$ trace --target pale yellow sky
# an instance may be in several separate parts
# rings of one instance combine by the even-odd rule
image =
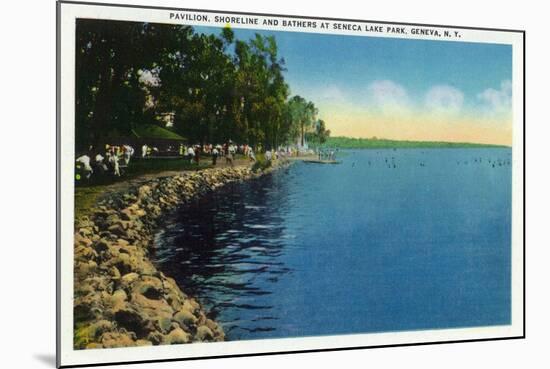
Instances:
[[[327,123],[327,128],[331,130],[331,136],[342,136],[362,138],[370,138],[374,136],[381,138],[401,140],[463,142],[509,145],[512,143],[511,117],[509,113],[499,114],[483,114],[443,112],[419,112],[407,109],[396,109],[375,111],[348,106],[328,106],[321,110],[321,117]]]

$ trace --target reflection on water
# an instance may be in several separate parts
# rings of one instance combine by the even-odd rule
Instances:
[[[188,293],[197,297],[223,327],[229,340],[371,332],[510,324],[510,271],[511,153],[509,149],[434,149],[430,150],[362,150],[346,152],[341,165],[296,164],[285,170],[254,180],[227,186],[170,216],[155,239],[156,249],[153,258],[159,269],[176,280]]]
[[[168,226],[157,235],[157,244],[162,245],[155,252],[156,262],[165,273],[176,278],[189,294],[200,297],[214,319],[219,319],[220,312],[225,312],[221,321],[228,337],[239,338],[242,331],[254,333],[274,330],[269,321],[279,319],[270,315],[271,304],[256,297],[271,294],[272,285],[279,281],[280,277],[292,271],[278,258],[283,254],[286,241],[290,236],[285,233],[283,221],[288,204],[287,187],[283,185],[284,176],[270,176],[240,184],[230,184],[215,193],[209,195],[182,209],[172,218],[167,221]]]

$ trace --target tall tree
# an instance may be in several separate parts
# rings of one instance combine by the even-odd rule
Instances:
[[[153,69],[157,55],[155,43],[149,41],[151,25],[147,23],[125,22],[79,19],[76,26],[76,80],[78,81],[76,91],[76,119],[80,129],[76,138],[77,146],[83,146],[86,141],[96,144],[112,131],[125,132],[129,131],[132,125],[142,120],[146,94],[141,88],[138,72],[143,69]]]
[[[158,117],[165,113],[173,113],[175,117],[173,129],[193,142],[223,142],[229,140],[274,148],[299,138],[303,146],[305,134],[312,129],[317,113],[314,104],[299,96],[289,97],[290,89],[284,78],[285,62],[280,55],[275,37],[257,34],[248,41],[235,40],[233,31],[229,27],[223,28],[220,35],[194,33],[190,26],[115,21],[77,20],[76,75],[77,79],[76,102],[77,146],[82,147],[99,142],[113,132],[128,136],[137,124],[161,122]]]
[[[312,143],[316,145],[320,145],[324,144],[330,135],[330,130],[327,131],[325,121],[319,118],[314,124],[314,129],[310,132],[306,134],[308,142]]]

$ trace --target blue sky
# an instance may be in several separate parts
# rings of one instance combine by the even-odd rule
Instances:
[[[393,120],[397,120],[404,114],[425,114],[426,118],[442,120],[442,112],[450,121],[483,116],[479,123],[501,121],[500,129],[511,124],[512,49],[510,45],[388,38],[378,37],[330,35],[309,33],[239,29],[233,28],[237,39],[248,40],[256,33],[275,36],[279,49],[279,54],[286,62],[285,78],[290,86],[292,94],[299,94],[315,103],[319,108],[321,117],[324,113],[335,119],[327,124],[338,131],[337,123],[344,120],[342,114],[346,111],[360,115],[362,110],[369,111],[373,120],[372,111],[380,111],[382,106],[391,107],[383,110],[386,118],[393,113]],[[194,27],[197,32],[220,34],[220,27]],[[385,119],[379,119],[381,125]]]

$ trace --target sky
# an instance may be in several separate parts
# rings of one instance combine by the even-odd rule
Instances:
[[[341,136],[369,138],[373,136],[390,139],[487,143],[511,145],[512,131],[512,49],[511,45],[484,44],[480,43],[401,39],[378,37],[332,35],[294,32],[234,29],[236,39],[249,40],[256,33],[275,36],[279,49],[279,55],[284,58],[287,71],[283,73],[293,95],[298,94],[315,103],[319,110],[319,118],[325,121],[333,136]],[[220,28],[209,27],[194,27],[197,32],[220,34]]]

